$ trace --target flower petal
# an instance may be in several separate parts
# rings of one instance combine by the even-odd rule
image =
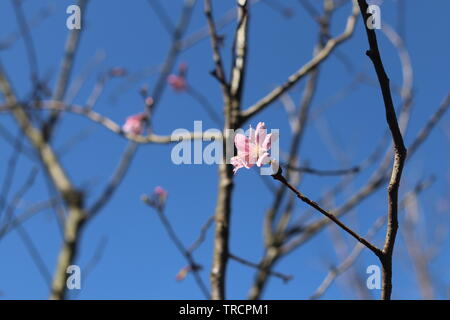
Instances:
[[[233,171],[235,175],[236,173],[240,168],[245,167],[244,163],[241,157],[237,156],[230,158],[231,163],[234,167]]]
[[[258,158],[257,162],[257,166],[260,167],[265,164],[269,163],[271,159],[270,158],[270,157],[269,153],[266,152],[264,153]]]
[[[259,146],[261,146],[262,143],[265,139],[267,131],[265,127],[265,123],[263,122],[259,122],[257,125],[255,132],[255,137],[254,142]]]
[[[126,120],[124,125],[122,126],[122,130],[127,133],[132,133],[137,135],[142,133],[143,127],[143,121],[146,115],[142,114],[137,114],[135,115],[129,116]]]
[[[248,133],[249,141],[253,143],[255,143],[255,131],[251,125],[249,125]]]
[[[271,133],[267,135],[266,135],[262,143],[261,144],[261,148],[266,151],[270,150],[271,146],[271,141],[273,134]]]
[[[234,139],[235,145],[238,151],[239,154],[239,152],[243,153],[248,154],[250,146],[250,142],[248,138],[244,135],[239,133],[237,133]]]
[[[170,85],[174,91],[181,92],[186,90],[187,88],[187,84],[186,80],[183,76],[172,74],[168,76],[167,80]]]

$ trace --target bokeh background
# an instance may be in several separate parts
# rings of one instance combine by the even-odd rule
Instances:
[[[70,292],[69,297],[76,299],[203,299],[191,275],[181,282],[175,280],[176,273],[187,263],[169,240],[154,211],[141,202],[140,195],[150,193],[158,184],[170,192],[165,213],[187,246],[197,238],[201,226],[214,212],[217,190],[217,165],[173,165],[170,156],[172,145],[142,145],[125,179],[112,200],[85,228],[76,263],[84,270],[81,290]],[[151,89],[170,45],[170,37],[147,1],[90,0],[82,26],[83,31],[72,80],[81,75],[93,61],[97,62],[73,102],[84,104],[99,74],[112,67],[124,67],[132,77],[110,80],[94,109],[122,124],[127,116],[143,110],[139,88],[146,84]],[[360,164],[371,153],[385,133],[385,115],[378,87],[361,81],[353,85],[356,74],[363,73],[374,77],[372,65],[364,53],[367,48],[366,36],[360,20],[353,37],[337,49],[347,57],[346,65],[333,54],[321,67],[317,91],[312,107],[317,116],[308,126],[304,142],[300,151],[301,158],[317,168],[329,169],[343,167],[343,158],[348,166]],[[422,1],[416,0],[402,1],[386,0],[381,5],[383,23],[389,24],[403,36],[410,54],[414,71],[414,101],[410,127],[405,138],[407,143],[414,138],[448,92],[450,84],[448,26],[449,1],[444,0]],[[248,71],[242,106],[248,107],[310,59],[317,37],[317,24],[295,0],[258,2],[251,7]],[[87,203],[96,196],[113,171],[127,143],[125,139],[80,116],[65,114],[53,142],[57,149],[82,132],[84,137],[62,156],[62,162],[77,185],[85,187],[88,193]],[[420,180],[433,175],[438,179],[419,197],[421,241],[427,243],[437,227],[448,227],[450,118],[447,114],[415,156],[407,165],[401,190],[403,195]],[[325,230],[299,249],[279,262],[275,270],[295,276],[287,285],[275,277],[271,279],[264,295],[265,299],[306,299],[317,288],[331,266],[339,263],[329,230]],[[262,220],[273,198],[258,176],[252,171],[242,170],[237,174],[233,203],[231,238],[231,252],[252,261],[258,262],[263,252]],[[39,271],[17,232],[12,231],[0,240],[0,299],[47,299],[50,285]],[[43,9],[50,9],[50,15],[31,28],[37,54],[40,77],[48,76],[50,88],[54,84],[68,31],[66,27],[66,8],[75,1],[27,0],[22,3],[27,18],[31,20]],[[157,109],[153,123],[155,132],[166,135],[178,128],[193,130],[193,120],[202,120],[204,129],[218,127],[191,96],[167,88]],[[188,84],[204,95],[220,115],[222,105],[220,87],[209,73],[214,67],[208,38],[182,52],[179,61],[188,63]],[[61,236],[52,210],[44,210],[24,224],[49,272],[53,273],[61,243]],[[19,96],[24,100],[30,92],[29,69],[23,39],[18,40],[0,51],[0,58]],[[400,235],[396,248],[393,298],[421,299],[420,293],[411,262]],[[364,234],[386,209],[386,191],[382,189],[349,213],[344,220]],[[245,299],[254,278],[255,270],[230,260],[227,284],[228,299]],[[450,279],[449,256],[449,239],[445,236],[430,271],[436,284],[436,298],[448,298]],[[280,147],[286,149],[290,141],[291,133],[285,110],[279,101],[253,119],[251,125],[263,120],[269,128],[280,129]],[[393,84],[402,85],[402,75],[397,51],[381,32],[377,31],[383,59]],[[342,177],[318,177],[306,175],[301,186],[302,191],[315,200],[339,181]],[[2,0],[0,4],[0,43],[19,31],[11,1]],[[41,170],[32,188],[19,203],[15,215],[31,204],[49,198],[45,179]],[[203,265],[202,277],[208,282],[212,256],[213,229],[209,229],[205,243],[195,252],[195,259]],[[327,299],[359,298],[347,277],[343,276],[324,294]],[[9,197],[23,184],[35,163],[20,155]],[[351,7],[349,3],[337,11],[332,20],[331,31],[335,35],[342,31]],[[205,27],[202,1],[197,1],[187,36]],[[4,179],[13,149],[0,139],[0,179]],[[223,52],[226,65],[230,65],[234,22],[220,31],[225,36]],[[379,263],[371,253],[365,251],[355,265],[356,272],[364,282],[366,266]],[[174,22],[179,18],[183,0],[159,1]],[[371,176],[368,172],[359,175],[341,197],[333,200],[339,205]],[[15,137],[20,133],[9,115],[0,114],[0,125]],[[221,16],[235,5],[233,1],[213,1],[215,17]],[[290,93],[295,102],[299,101],[305,81],[301,81]],[[308,208],[298,203],[294,216],[299,216]],[[371,290],[367,295],[378,299],[380,290]],[[345,241],[351,249],[355,241],[344,234]],[[312,4],[320,11],[322,1],[312,0]],[[384,228],[375,239],[378,244],[383,240]],[[91,263],[101,247],[99,261]],[[282,14],[287,7],[291,15]]]

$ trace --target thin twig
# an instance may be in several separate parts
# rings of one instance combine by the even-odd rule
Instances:
[[[350,211],[380,188],[384,183],[388,182],[389,176],[388,167],[392,161],[384,161],[384,162],[371,177],[365,186],[364,186],[346,202],[334,211],[334,214],[339,217]],[[433,114],[413,141],[408,148],[409,151],[407,161],[410,161],[412,157],[427,138],[449,108],[450,106],[450,92],[448,94],[439,107]],[[299,229],[301,234],[298,238],[288,243],[284,244],[283,249],[284,254],[291,252],[299,246],[304,244],[320,231],[324,229],[331,221],[326,218],[312,223]]]
[[[169,16],[164,8],[159,2],[158,0],[147,0],[147,2],[152,8],[166,30],[169,34],[173,34],[175,27]]]
[[[361,243],[357,243],[350,254],[336,267],[329,271],[329,272],[322,282],[316,290],[311,296],[310,299],[319,299],[326,291],[337,277],[342,274],[350,268],[354,264],[356,260],[360,255],[365,247]],[[426,189],[434,182],[434,178],[430,178],[419,182],[402,200],[400,207],[404,210],[406,208],[408,203],[411,198],[416,196],[420,193]],[[370,239],[377,233],[386,222],[387,216],[383,215],[384,216],[379,217],[371,228],[368,232],[366,238]]]
[[[364,250],[365,246],[359,243],[354,246],[354,247],[350,254],[336,267],[331,269],[320,285],[310,297],[309,299],[313,300],[318,299],[324,295],[326,291],[331,285],[338,276],[342,274],[350,268],[354,264],[356,260]],[[386,216],[380,216],[374,224],[365,237],[368,239],[372,238],[381,228],[385,224],[386,220]]]
[[[226,274],[229,255],[230,222],[231,216],[231,206],[233,183],[233,174],[231,166],[227,165],[226,160],[227,155],[223,154],[223,160],[219,167],[219,186],[215,214],[215,233],[213,259],[210,278],[211,286],[211,298],[215,300],[224,300],[226,297]],[[238,16],[233,47],[233,57],[229,88],[229,93],[224,91],[223,95],[225,119],[223,128],[224,142],[229,141],[233,138],[228,129],[236,129],[239,124],[239,117],[244,81],[244,74],[246,69],[248,32],[249,6],[249,1],[245,0],[237,0]]]
[[[374,245],[366,239],[358,234],[347,226],[342,222],[333,214],[327,211],[321,207],[315,202],[311,200],[303,194],[287,181],[285,177],[282,175],[282,171],[280,167],[280,170],[275,174],[271,176],[275,179],[279,181],[290,189],[299,199],[315,209],[324,215],[331,220],[349,234],[369,249],[378,256],[381,255],[381,250]]]
[[[318,169],[310,167],[303,166],[297,167],[288,165],[284,165],[287,169],[303,173],[315,175],[320,176],[329,176],[344,175],[348,175],[355,174],[361,171],[361,166],[357,166],[345,169],[326,170]]]
[[[53,207],[55,199],[51,199],[36,203],[30,206],[21,213],[17,215],[11,220],[9,224],[0,226],[0,239],[4,237],[8,233],[14,229],[17,226],[23,224],[27,220],[36,214],[45,210]]]
[[[247,266],[257,269],[260,269],[261,267],[260,265],[252,262],[240,257],[230,253],[230,258],[235,261]],[[291,275],[286,275],[282,273],[274,271],[269,271],[269,275],[279,278],[285,282],[286,283],[292,280],[293,276]]]
[[[358,13],[358,9],[354,2],[352,13],[348,18],[346,27],[343,33],[336,38],[332,38],[326,42],[325,46],[307,63],[289,77],[285,83],[277,87],[257,102],[245,110],[241,112],[241,121],[244,122],[267,107],[293,86],[307,74],[313,70],[330,55],[337,46],[346,40],[352,35],[355,28],[356,21],[356,17]]]
[[[224,95],[229,96],[230,92],[229,91],[229,84],[227,81],[222,60],[222,57],[220,51],[220,41],[217,32],[213,16],[211,0],[204,0],[204,10],[207,20],[209,30],[210,34],[211,43],[213,54],[213,58],[215,65],[215,69],[214,74],[221,84],[222,90]]]
[[[32,37],[31,36],[30,28],[24,13],[23,10],[21,0],[14,0],[12,1],[17,20],[21,30],[25,44],[27,55],[28,61],[30,66],[31,74],[31,80],[35,88],[39,88],[39,71],[36,52]]]
[[[398,227],[398,195],[402,173],[407,154],[407,150],[404,144],[402,133],[399,126],[391,94],[389,79],[385,71],[379,50],[376,35],[374,30],[367,27],[366,23],[364,23],[370,48],[366,53],[373,63],[376,72],[383,98],[386,115],[386,120],[392,135],[394,146],[394,162],[391,176],[388,188],[388,219],[385,243],[383,250],[383,255],[379,257],[383,267],[383,271],[382,300],[388,300],[391,298],[392,288],[392,262],[394,246]],[[358,0],[361,13],[364,22],[369,20],[370,16],[367,12],[368,6],[365,0]]]
[[[214,216],[210,216],[212,217],[209,217],[203,226],[201,227],[199,236],[192,244],[188,249],[189,252],[192,253],[196,250],[197,250],[200,245],[204,242],[206,235],[207,232],[214,222]]]
[[[68,34],[66,40],[64,57],[61,63],[59,76],[52,96],[52,100],[62,102],[65,96],[72,71],[77,50],[79,46],[80,37],[83,29],[82,27],[80,30],[76,29],[71,30]],[[44,138],[47,142],[49,140],[60,114],[58,110],[52,110],[50,115],[43,128]],[[83,19],[87,6],[88,0],[78,0],[77,4],[80,9],[81,14]]]
[[[195,89],[191,86],[188,86],[186,92],[198,102],[203,109],[209,116],[217,125],[221,125],[223,124],[223,120],[220,115],[216,112],[213,106],[203,94],[199,91]]]
[[[156,212],[164,228],[172,241],[175,245],[178,250],[184,257],[187,261],[189,265],[190,269],[193,273],[196,281],[199,287],[206,299],[210,299],[210,294],[199,273],[201,266],[197,264],[193,257],[192,252],[186,249],[184,245],[174,230],[164,211],[164,209],[159,207],[155,208],[154,206],[150,199],[145,195],[141,197],[142,201],[148,205],[156,209]]]

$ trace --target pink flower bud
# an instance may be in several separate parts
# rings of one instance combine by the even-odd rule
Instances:
[[[127,73],[126,69],[121,67],[115,67],[111,69],[110,68],[109,75],[113,77],[122,77],[126,75]]]
[[[173,75],[169,75],[167,81],[174,91],[179,92],[185,91],[187,87],[187,83],[184,77],[179,75],[177,75],[171,74]]]
[[[144,120],[146,116],[144,113],[140,113],[135,115],[129,116],[126,120],[125,124],[122,126],[122,130],[127,133],[132,133],[137,135],[142,133],[142,131],[144,127]]]
[[[158,197],[165,198],[167,197],[168,193],[165,189],[160,186],[156,186],[154,190],[154,194],[158,196]]]
[[[153,105],[154,101],[154,100],[153,98],[149,96],[149,98],[148,96],[145,100],[145,104],[148,106],[149,106]]]
[[[188,266],[183,267],[178,273],[177,272],[176,279],[177,281],[181,281],[185,279],[190,270],[190,267]]]

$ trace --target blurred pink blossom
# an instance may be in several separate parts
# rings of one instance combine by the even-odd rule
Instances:
[[[144,120],[146,116],[144,113],[140,113],[135,115],[129,116],[126,120],[125,124],[122,126],[122,130],[126,132],[127,133],[132,133],[137,135],[142,133],[142,132],[144,125]]]
[[[187,82],[186,78],[187,72],[188,67],[186,63],[181,63],[178,69],[178,73],[169,75],[167,81],[174,91],[179,92],[185,91],[187,88]]]
[[[109,75],[113,77],[122,77],[126,75],[127,74],[127,70],[125,68],[121,67],[115,67],[111,69],[110,68]]]
[[[171,74],[173,75],[169,75],[168,80],[168,82],[174,91],[180,92],[185,91],[187,87],[187,83],[184,77],[179,75]]]
[[[164,199],[167,197],[168,193],[165,189],[160,186],[156,186],[154,190],[154,194],[161,198],[165,198]]]
[[[145,100],[145,104],[148,106],[149,106],[153,105],[154,101],[154,100],[153,98],[149,96],[149,98],[148,96]]]

